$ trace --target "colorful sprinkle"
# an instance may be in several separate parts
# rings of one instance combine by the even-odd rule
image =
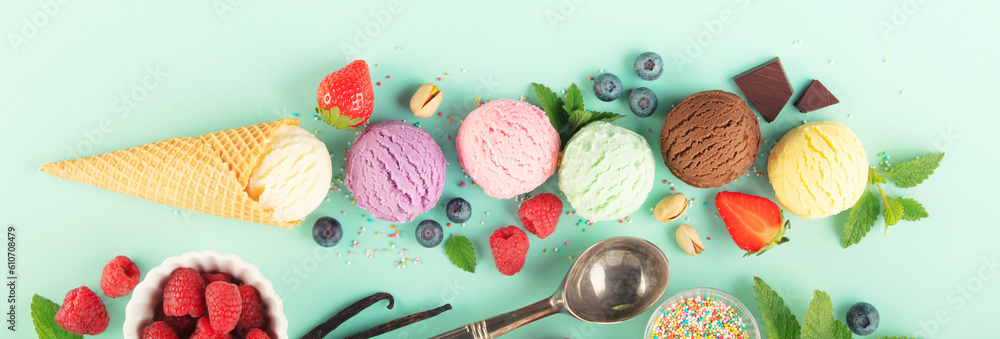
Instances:
[[[732,307],[711,297],[696,296],[668,305],[657,311],[657,315],[654,319],[646,338],[651,339],[685,338],[714,338],[737,339],[749,339],[744,321]]]

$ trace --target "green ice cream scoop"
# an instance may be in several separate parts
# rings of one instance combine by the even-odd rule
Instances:
[[[559,170],[559,187],[580,217],[595,221],[617,219],[635,211],[643,204],[653,185],[655,168],[653,154],[646,140],[638,134],[624,128],[605,122],[594,122],[580,129],[567,143]]]

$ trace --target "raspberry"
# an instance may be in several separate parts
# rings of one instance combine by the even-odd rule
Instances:
[[[129,294],[135,287],[139,283],[141,274],[136,264],[131,261],[127,256],[117,256],[104,266],[100,282],[101,289],[105,295],[111,298],[118,298]]]
[[[261,330],[257,328],[255,328],[250,331],[246,337],[246,339],[270,339],[270,338],[266,333]]]
[[[205,314],[205,284],[203,279],[199,273],[192,268],[179,268],[172,272],[165,287],[163,295],[163,302],[164,314],[170,316],[176,316],[189,315],[196,318]]]
[[[242,302],[242,307],[237,326],[240,333],[246,333],[255,328],[260,328],[264,326],[264,307],[257,291],[252,285],[240,285],[239,290]]]
[[[78,288],[67,292],[62,305],[59,309],[54,318],[56,322],[64,329],[75,334],[97,335],[105,331],[110,321],[106,308],[101,299],[95,293],[85,286],[82,286]]]
[[[205,281],[206,285],[210,284],[217,281],[232,282],[232,276],[226,273],[202,273],[203,280]]]
[[[528,237],[523,231],[515,226],[510,226],[496,230],[489,239],[490,246],[498,271],[503,274],[510,276],[520,271],[524,264],[526,255],[529,248]]]
[[[542,193],[522,203],[519,208],[518,213],[519,218],[526,230],[536,235],[538,238],[543,239],[552,234],[556,227],[561,214],[563,205],[560,199],[555,195],[548,193]]]
[[[240,316],[242,307],[241,294],[238,287],[234,284],[220,281],[209,284],[205,292],[206,305],[211,326],[217,333],[230,333],[236,326]]]
[[[194,330],[198,319],[187,316],[168,316],[163,313],[163,309],[162,304],[156,307],[153,320],[156,321],[162,321],[168,324],[177,334],[180,338],[187,338]]]
[[[179,339],[179,337],[175,331],[166,323],[162,321],[155,321],[149,325],[144,328],[142,332],[141,339]]]
[[[232,337],[228,334],[219,334],[211,327],[209,318],[208,316],[199,318],[197,323],[196,328],[189,339],[229,339]]]

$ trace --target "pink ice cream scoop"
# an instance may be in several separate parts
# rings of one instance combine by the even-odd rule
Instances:
[[[542,110],[523,101],[510,99],[491,100],[470,113],[464,120],[459,130],[456,140],[457,155],[459,162],[466,172],[489,196],[504,199],[532,191],[546,181],[556,170],[560,147],[560,141],[558,133],[552,126]]]
[[[442,193],[446,176],[446,161],[440,148],[428,133],[421,129],[397,120],[388,120],[371,125],[360,134],[347,154],[345,170],[345,183],[349,191],[353,194],[358,206],[372,214],[375,218],[392,222],[411,222],[416,216],[429,210],[436,205]]]

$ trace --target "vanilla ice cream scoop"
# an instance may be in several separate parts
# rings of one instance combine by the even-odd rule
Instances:
[[[768,159],[768,175],[779,204],[788,211],[798,216],[809,219],[821,218],[833,215],[852,207],[857,201],[865,189],[868,177],[868,168],[865,150],[860,141],[850,129],[844,125],[833,121],[820,121],[804,124],[788,132],[773,148]]]
[[[251,178],[246,189],[250,197],[258,201],[262,209],[271,211],[275,219],[284,222],[300,221],[319,206],[326,194],[332,178],[332,166],[329,153],[324,143],[317,139],[313,134],[298,126],[286,125],[278,129],[269,143],[259,166],[253,170]]]

